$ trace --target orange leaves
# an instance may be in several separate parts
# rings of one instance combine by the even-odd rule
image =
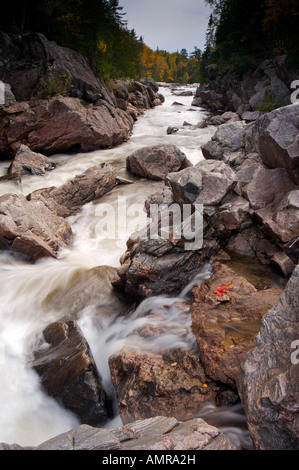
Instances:
[[[214,294],[220,297],[222,297],[226,292],[234,287],[234,285],[227,282],[224,282],[226,283],[220,285],[215,291],[213,291]]]

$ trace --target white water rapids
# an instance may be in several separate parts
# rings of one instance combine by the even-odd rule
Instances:
[[[15,443],[24,446],[35,446],[80,424],[75,416],[61,407],[54,399],[48,397],[41,389],[38,375],[29,367],[28,362],[38,336],[49,323],[61,319],[64,313],[63,309],[44,300],[54,297],[57,290],[62,291],[68,288],[75,274],[99,266],[119,267],[119,258],[125,251],[127,238],[131,233],[128,227],[118,227],[118,239],[97,239],[97,225],[100,204],[116,204],[119,196],[126,197],[127,204],[142,203],[162,186],[160,182],[146,181],[137,181],[130,185],[121,185],[94,204],[87,204],[76,216],[69,218],[75,237],[72,248],[61,253],[59,259],[45,259],[33,264],[28,264],[15,259],[3,251],[0,256],[0,442]],[[75,155],[58,155],[54,157],[58,164],[56,169],[42,177],[34,176],[24,176],[21,189],[12,182],[0,182],[0,196],[9,192],[21,192],[25,195],[39,188],[61,185],[89,167],[104,162],[112,164],[118,175],[130,178],[125,169],[125,157],[140,147],[162,143],[175,143],[193,164],[203,159],[200,146],[211,138],[215,131],[214,127],[192,130],[187,126],[175,134],[167,135],[167,126],[182,126],[185,120],[193,125],[204,119],[205,111],[191,107],[192,96],[174,96],[167,87],[159,90],[165,97],[165,103],[144,113],[135,124],[130,140],[116,148]],[[95,310],[91,307],[83,309],[77,314],[77,318],[90,347],[105,384],[109,386],[108,357],[120,348],[125,337],[143,321],[140,309],[149,307],[145,303],[131,318],[113,321],[113,317],[104,317],[95,321]],[[177,325],[176,308],[172,309],[173,299],[162,299],[163,304],[169,301],[171,314],[163,321]],[[5,174],[9,162],[1,162],[0,174]],[[192,344],[192,338],[185,337],[185,345]],[[174,101],[178,101],[184,105],[171,106]],[[175,340],[170,327],[169,340]],[[209,266],[201,276],[209,275]],[[147,301],[161,303],[161,298]],[[108,425],[120,424],[117,419]]]

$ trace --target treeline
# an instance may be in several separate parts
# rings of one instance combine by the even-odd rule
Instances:
[[[299,0],[205,0],[211,6],[212,10],[206,34],[206,43],[202,56],[201,79],[204,79],[205,66],[210,63],[216,63],[220,73],[232,70],[241,72],[255,67],[261,63],[264,59],[286,54],[287,56],[286,65],[290,67],[299,67]]]
[[[196,49],[189,57],[185,49],[175,53],[169,53],[165,51],[153,51],[144,43],[142,37],[137,37],[135,31],[127,28],[123,7],[119,5],[119,0],[26,0],[20,1],[10,0],[1,11],[0,20],[0,31],[15,35],[31,32],[37,32],[44,33],[49,40],[53,40],[59,44],[76,50],[85,56],[89,62],[95,74],[102,80],[107,80],[127,77],[136,78],[143,76],[150,76],[159,81],[168,81],[183,82],[198,81],[200,51]]]

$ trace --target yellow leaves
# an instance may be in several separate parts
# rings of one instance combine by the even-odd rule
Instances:
[[[107,49],[107,45],[104,41],[100,40],[99,40],[97,44],[97,48],[99,52],[104,53],[105,53]]]

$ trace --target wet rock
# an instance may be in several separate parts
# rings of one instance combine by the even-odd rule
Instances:
[[[109,404],[105,392],[101,386],[95,363],[91,354],[89,346],[76,322],[72,321],[66,322],[56,322],[49,325],[43,332],[40,347],[34,351],[31,365],[38,373],[41,377],[41,384],[50,396],[62,402],[65,407],[77,415],[83,424],[99,424],[105,422],[109,414]]]
[[[175,349],[171,351],[166,351],[160,355],[156,353],[143,353],[126,348],[110,357],[109,362],[112,380],[117,394],[121,419],[126,423],[162,414],[169,417],[173,416],[177,419],[185,421],[196,415],[200,407],[206,400],[214,400],[217,388],[213,382],[205,376],[197,354],[183,349]]]
[[[179,148],[174,145],[171,144],[167,145],[159,145],[151,147],[146,147],[139,150],[128,156],[126,162],[128,171],[135,175],[150,179],[159,180],[163,180],[168,173],[179,171],[184,168],[191,166],[191,164],[186,157],[184,153],[179,150]]]
[[[23,176],[29,174],[38,175],[42,175],[49,171],[53,170],[56,167],[56,163],[51,159],[39,153],[32,152],[26,145],[21,145],[17,151],[15,155],[14,159],[8,169],[8,173],[12,174],[17,173]]]
[[[262,316],[280,299],[281,290],[275,287],[259,291],[249,282],[230,268],[219,263],[215,263],[213,267],[213,275],[208,279],[204,280],[199,288],[195,286],[192,292],[193,297],[191,305],[192,329],[197,341],[201,362],[204,368],[205,374],[215,381],[223,383],[235,389],[241,363],[248,352],[252,349],[254,339],[260,328]],[[220,296],[215,293],[219,287],[227,283],[234,286]]]
[[[35,191],[27,196],[28,201],[41,201],[51,210],[61,217],[68,217],[75,214],[81,209],[83,205],[99,198],[114,188],[117,184],[115,174],[111,166],[103,163],[102,165],[91,167],[83,173],[78,175],[72,180],[59,187],[52,187]]]
[[[68,222],[49,209],[42,201],[35,201],[29,202],[23,195],[17,194],[8,194],[0,197],[0,249],[9,250],[28,260],[33,261],[45,256],[57,257],[61,249],[68,247],[72,241],[72,231]]]
[[[296,359],[296,347],[293,342],[297,345],[298,339],[299,306],[298,301],[299,271],[297,266],[280,299],[276,304],[263,318],[260,330],[255,340],[253,349],[247,355],[241,369],[238,381],[238,388],[246,416],[251,436],[257,449],[274,450],[294,450],[299,448],[298,415],[299,398],[298,393],[299,369]]]

